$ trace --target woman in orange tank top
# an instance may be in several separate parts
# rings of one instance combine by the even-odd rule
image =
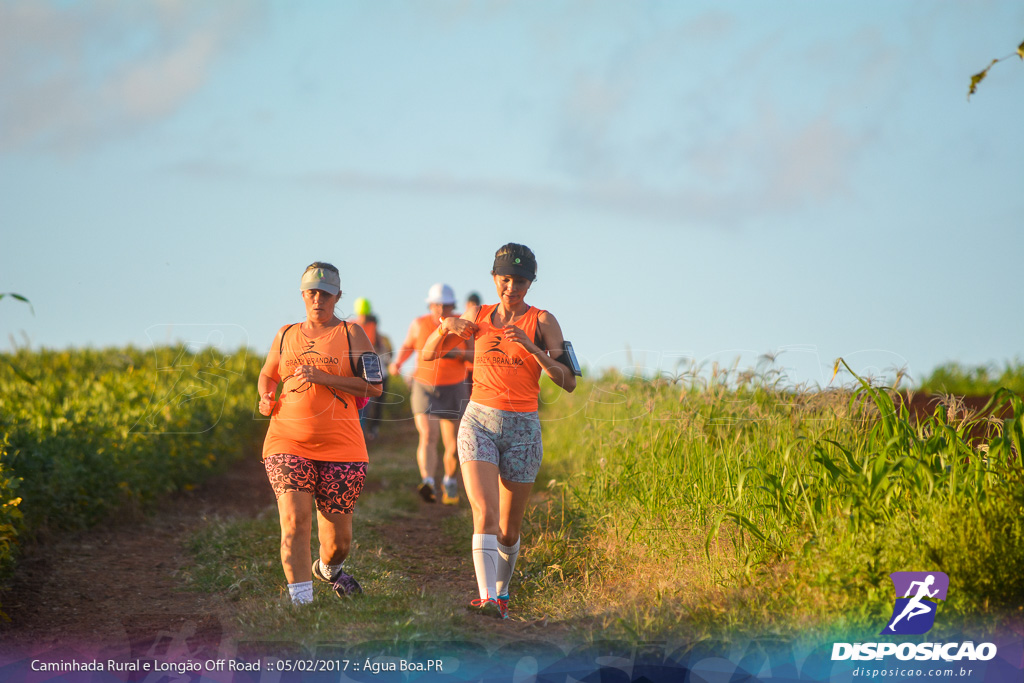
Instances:
[[[347,324],[333,314],[341,295],[339,271],[331,264],[316,262],[307,267],[300,284],[306,311],[306,321],[280,328],[258,379],[259,413],[271,417],[264,445],[264,465],[278,501],[281,530],[281,559],[292,603],[303,604],[313,600],[312,577],[330,583],[339,597],[362,591],[357,581],[341,568],[352,541],[352,512],[365,480],[367,453],[357,410],[357,398],[381,396],[381,385],[368,383],[357,370],[362,354],[373,352],[369,341],[360,326]],[[318,521],[319,559],[310,566],[309,541],[312,531],[312,509],[315,503]]]
[[[459,318],[446,318],[421,351],[425,359],[439,357],[466,339],[474,339],[473,392],[459,429],[458,447],[465,488],[473,513],[472,551],[479,596],[471,605],[507,618],[510,582],[519,550],[522,521],[542,455],[538,409],[539,379],[542,372],[565,391],[572,392],[577,384],[573,373],[563,361],[563,336],[557,320],[549,313],[526,304],[525,296],[536,277],[536,262],[533,252],[523,245],[509,243],[497,251],[491,273],[500,303],[484,306]]]

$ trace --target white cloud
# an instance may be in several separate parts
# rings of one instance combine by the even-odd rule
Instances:
[[[158,3],[102,2],[58,6],[26,0],[0,3],[0,151],[38,145],[60,149],[77,148],[171,114],[205,83],[213,64],[227,45],[259,16],[259,5],[242,2],[205,3],[192,0],[162,0]]]
[[[198,89],[205,80],[207,68],[215,57],[218,49],[218,36],[212,31],[194,31],[169,51],[140,64],[133,64],[109,84],[108,91],[113,108],[133,119],[160,117],[169,113],[192,92]]]
[[[576,185],[569,200],[662,221],[732,228],[756,216],[784,213],[851,193],[857,161],[876,135],[871,115],[892,107],[894,49],[870,26],[852,31],[854,42],[841,49],[828,42],[807,41],[797,26],[769,26],[761,33],[740,30],[738,17],[715,11],[675,24],[646,25],[623,45],[573,73],[567,81],[551,143],[552,164]]]

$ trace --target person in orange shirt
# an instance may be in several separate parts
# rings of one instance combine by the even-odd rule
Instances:
[[[303,604],[313,601],[312,577],[330,583],[339,597],[362,591],[357,581],[341,568],[351,546],[353,508],[364,484],[368,458],[357,410],[357,398],[381,395],[379,360],[376,374],[372,346],[361,328],[338,319],[333,312],[341,296],[339,270],[329,263],[316,262],[308,266],[301,279],[301,291],[306,311],[306,321],[284,326],[277,333],[258,379],[259,413],[271,417],[263,449],[264,466],[277,499],[281,530],[281,560],[292,603]],[[315,503],[318,523],[319,556],[310,569],[309,541],[312,531],[312,509]]]
[[[354,316],[353,321],[363,329],[369,339],[374,351],[381,360],[382,366],[386,369],[390,362],[392,351],[392,345],[390,339],[379,331],[377,317],[372,311],[372,306],[366,298],[361,297],[356,299],[353,305]],[[383,395],[387,393],[388,373],[384,372],[381,398],[371,398],[359,411],[364,437],[368,442],[375,440],[378,436],[382,417]]]
[[[472,358],[468,343],[455,344],[438,358],[427,360],[419,353],[410,388],[410,404],[419,436],[417,459],[421,480],[417,490],[425,502],[433,502],[437,499],[434,475],[437,468],[437,442],[439,432],[444,446],[442,500],[444,504],[458,504],[456,437],[459,422],[468,400],[468,388],[464,381],[466,373],[465,361]],[[446,284],[436,283],[430,288],[426,302],[431,312],[413,321],[396,360],[389,368],[390,375],[397,375],[401,366],[413,353],[420,352],[429,337],[434,334],[442,320],[456,316],[453,312],[456,301],[452,288]]]
[[[565,391],[572,392],[576,386],[576,373],[568,359],[561,329],[554,315],[525,303],[525,296],[536,278],[537,266],[533,251],[521,244],[509,243],[497,250],[491,273],[500,302],[483,306],[474,314],[466,313],[460,318],[445,318],[436,333],[431,335],[421,352],[424,359],[434,359],[465,340],[474,339],[474,366],[472,394],[458,433],[458,448],[464,484],[473,514],[472,554],[479,595],[470,605],[508,617],[509,585],[519,551],[522,520],[542,458],[541,428],[538,413],[539,379],[542,372]]]

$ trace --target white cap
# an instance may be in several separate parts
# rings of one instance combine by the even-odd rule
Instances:
[[[328,269],[308,267],[302,277],[300,289],[305,290],[315,289],[324,291],[331,295],[337,295],[340,290],[340,279],[338,273]]]
[[[436,283],[430,287],[426,301],[429,304],[454,305],[456,301],[453,289],[449,285],[441,283]]]

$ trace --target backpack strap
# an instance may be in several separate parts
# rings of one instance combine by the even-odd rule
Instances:
[[[283,345],[285,336],[290,329],[296,324],[294,323],[287,326],[283,332],[282,332],[279,345],[279,355],[283,354]]]
[[[352,372],[352,376],[354,377],[358,376],[354,359],[354,355],[352,351],[351,344],[351,338],[349,332],[349,328],[346,321],[342,320],[345,327],[346,338],[348,346],[348,351],[350,366]]]

